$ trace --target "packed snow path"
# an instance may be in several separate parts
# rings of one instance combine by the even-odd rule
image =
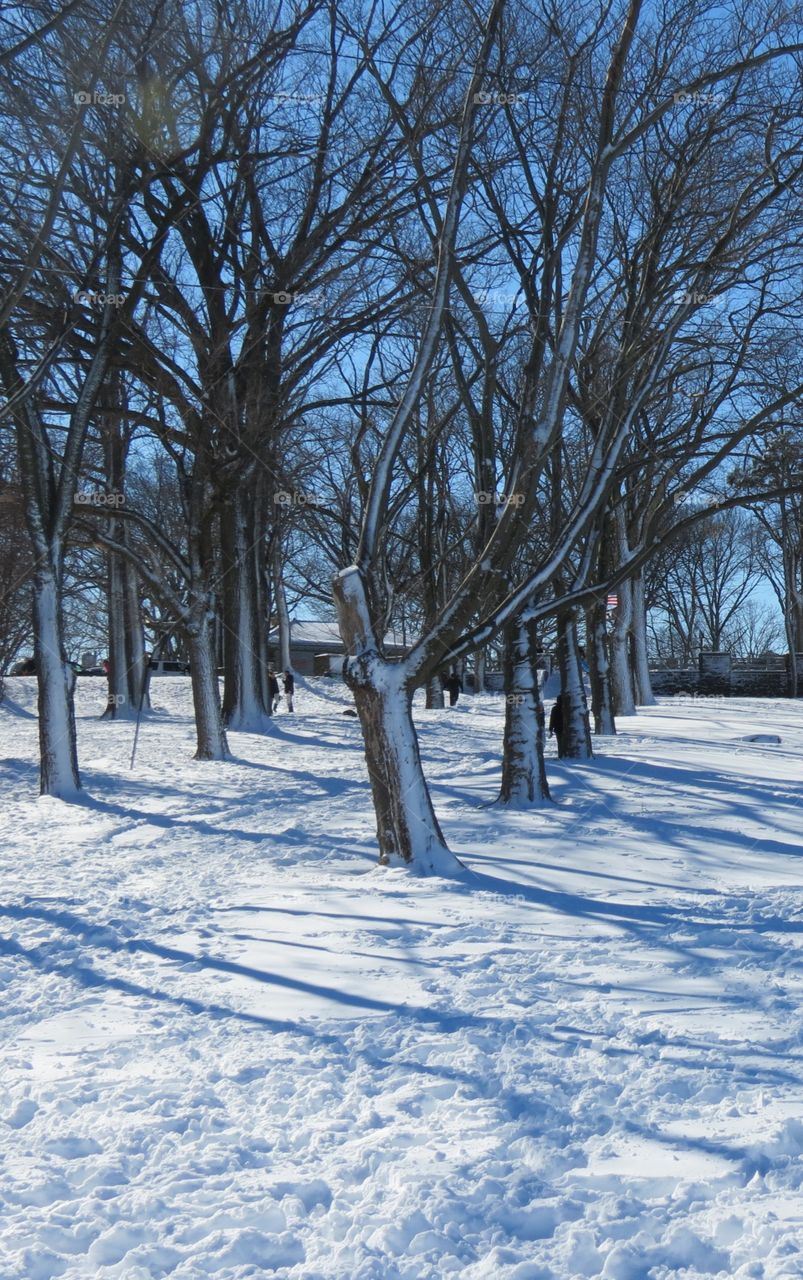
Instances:
[[[4,826],[0,923],[3,1047],[0,1081],[1,1280],[287,1277],[296,1280],[535,1280],[803,1276],[803,1081],[800,954],[803,835],[803,704],[765,701],[667,702],[626,721],[589,764],[549,762],[555,806],[510,814],[489,806],[498,787],[502,700],[462,698],[455,712],[418,712],[423,754],[447,838],[474,874],[462,884],[373,870],[373,824],[357,723],[343,715],[345,690],[322,681],[299,689],[296,716],[278,715],[272,735],[231,734],[234,763],[194,763],[187,679],[154,681],[155,714],[144,723],[135,771],[127,771],[133,726],[98,721],[104,682],[79,681],[79,747],[88,799],[81,807],[36,798],[34,681],[9,680],[10,704],[0,710]],[[747,733],[778,735],[781,744],[744,741]]]

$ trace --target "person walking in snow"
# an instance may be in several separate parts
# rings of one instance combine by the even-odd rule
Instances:
[[[555,736],[558,750],[558,756],[563,758],[564,710],[564,697],[563,693],[559,693],[556,698],[550,714],[549,727],[549,737]]]
[[[452,671],[444,680],[444,689],[449,693],[449,703],[450,707],[454,707],[457,703],[461,689],[461,683],[458,675],[456,671]]]
[[[277,678],[271,669],[268,674],[268,688],[271,714],[275,714],[280,698],[280,690]]]
[[[294,690],[294,676],[291,670],[287,669],[284,674],[284,679],[283,683],[288,712],[292,713],[294,710],[293,702]]]

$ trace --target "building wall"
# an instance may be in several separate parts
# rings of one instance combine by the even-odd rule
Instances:
[[[789,697],[789,679],[787,670],[748,669],[734,668],[726,675],[710,675],[693,668],[677,670],[657,669],[650,672],[653,691],[658,695],[690,694],[695,696],[756,697]]]

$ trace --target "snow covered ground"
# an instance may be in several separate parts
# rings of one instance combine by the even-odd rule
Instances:
[[[272,736],[231,735],[234,763],[194,763],[187,679],[154,682],[157,712],[144,723],[135,770],[128,772],[132,725],[98,722],[104,682],[79,680],[79,747],[88,799],[81,807],[36,798],[34,681],[12,679],[0,722],[3,816],[0,969],[3,1045],[0,1072],[0,1278],[290,1277],[294,1280],[535,1280],[803,1276],[803,1052],[800,961],[803,834],[803,702],[670,700],[627,721],[589,764],[549,762],[556,806],[523,814],[490,808],[498,782],[502,700],[463,698],[455,712],[418,712],[423,752],[445,834],[474,874],[462,884],[374,870],[373,824],[357,723],[341,714],[347,698],[339,686],[301,684],[295,717],[278,716]],[[779,735],[781,744],[744,741],[750,734]]]

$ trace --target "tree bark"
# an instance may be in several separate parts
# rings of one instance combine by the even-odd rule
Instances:
[[[273,561],[273,590],[276,612],[279,648],[279,668],[282,672],[291,668],[291,624],[283,580],[283,568],[281,558],[280,544],[278,538],[274,544]]]
[[[138,575],[133,565],[126,560],[123,565],[124,586],[125,652],[129,699],[132,706],[139,711],[140,705],[145,709],[150,708],[149,687],[149,674],[145,652],[145,639],[140,604]]]
[[[127,717],[132,712],[127,665],[125,587],[125,566],[117,552],[109,551],[107,555],[108,666],[108,690],[107,705],[102,718],[114,719]],[[111,536],[119,539],[123,534],[118,522],[113,522]]]
[[[633,667],[635,683],[636,700],[639,706],[656,705],[656,699],[653,693],[650,674],[647,635],[647,622],[643,575],[640,570],[632,580],[632,606],[633,610],[632,627],[634,660]]]
[[[444,709],[444,690],[439,676],[435,673],[426,684],[425,695],[426,696],[425,705],[427,709],[435,709],[440,710]]]
[[[599,736],[610,736],[616,734],[615,718],[613,711],[608,652],[608,642],[606,620],[606,605],[601,603],[588,610],[586,621],[587,649],[588,654],[592,697],[592,712],[594,720],[594,733]]]
[[[576,619],[572,613],[564,613],[558,617],[558,641],[557,646],[561,680],[561,690],[564,700],[564,721],[562,741],[562,757],[572,759],[591,759],[593,754],[588,711],[580,661]]]
[[[81,788],[78,766],[73,692],[75,676],[68,667],[64,650],[58,578],[55,573],[46,569],[37,569],[34,576],[33,598],[34,652],[37,665],[40,759],[40,793],[68,800],[74,798]]]
[[[474,692],[477,694],[485,692],[486,661],[487,661],[486,649],[483,647],[476,652],[475,659],[475,679]]]
[[[611,638],[611,680],[613,696],[614,713],[618,716],[631,716],[636,714],[635,694],[629,644],[632,614],[632,586],[630,580],[624,580],[619,584],[618,591],[619,604],[616,610],[613,631]]]
[[[502,780],[499,802],[518,807],[540,805],[550,800],[550,796],[544,761],[545,717],[539,689],[534,627],[517,617],[505,631],[505,721]]]
[[[269,725],[269,711],[264,701],[258,634],[259,565],[253,522],[249,515],[251,488],[242,484],[237,489],[221,521],[221,545],[223,574],[224,672],[223,719],[227,727],[237,730],[255,732],[263,731]]]
[[[197,609],[187,628],[191,667],[191,674],[197,744],[195,760],[225,760],[229,753],[222,713],[211,622],[204,607],[202,616],[197,616],[201,611]]]
[[[404,664],[389,662],[380,656],[362,577],[356,566],[338,573],[333,583],[340,628],[349,657],[344,664],[344,677],[353,694],[363,733],[365,755],[376,816],[380,865],[405,867],[423,874],[454,876],[464,868],[447,846],[434,811],[421,764],[418,742],[412,718],[412,691]]]

